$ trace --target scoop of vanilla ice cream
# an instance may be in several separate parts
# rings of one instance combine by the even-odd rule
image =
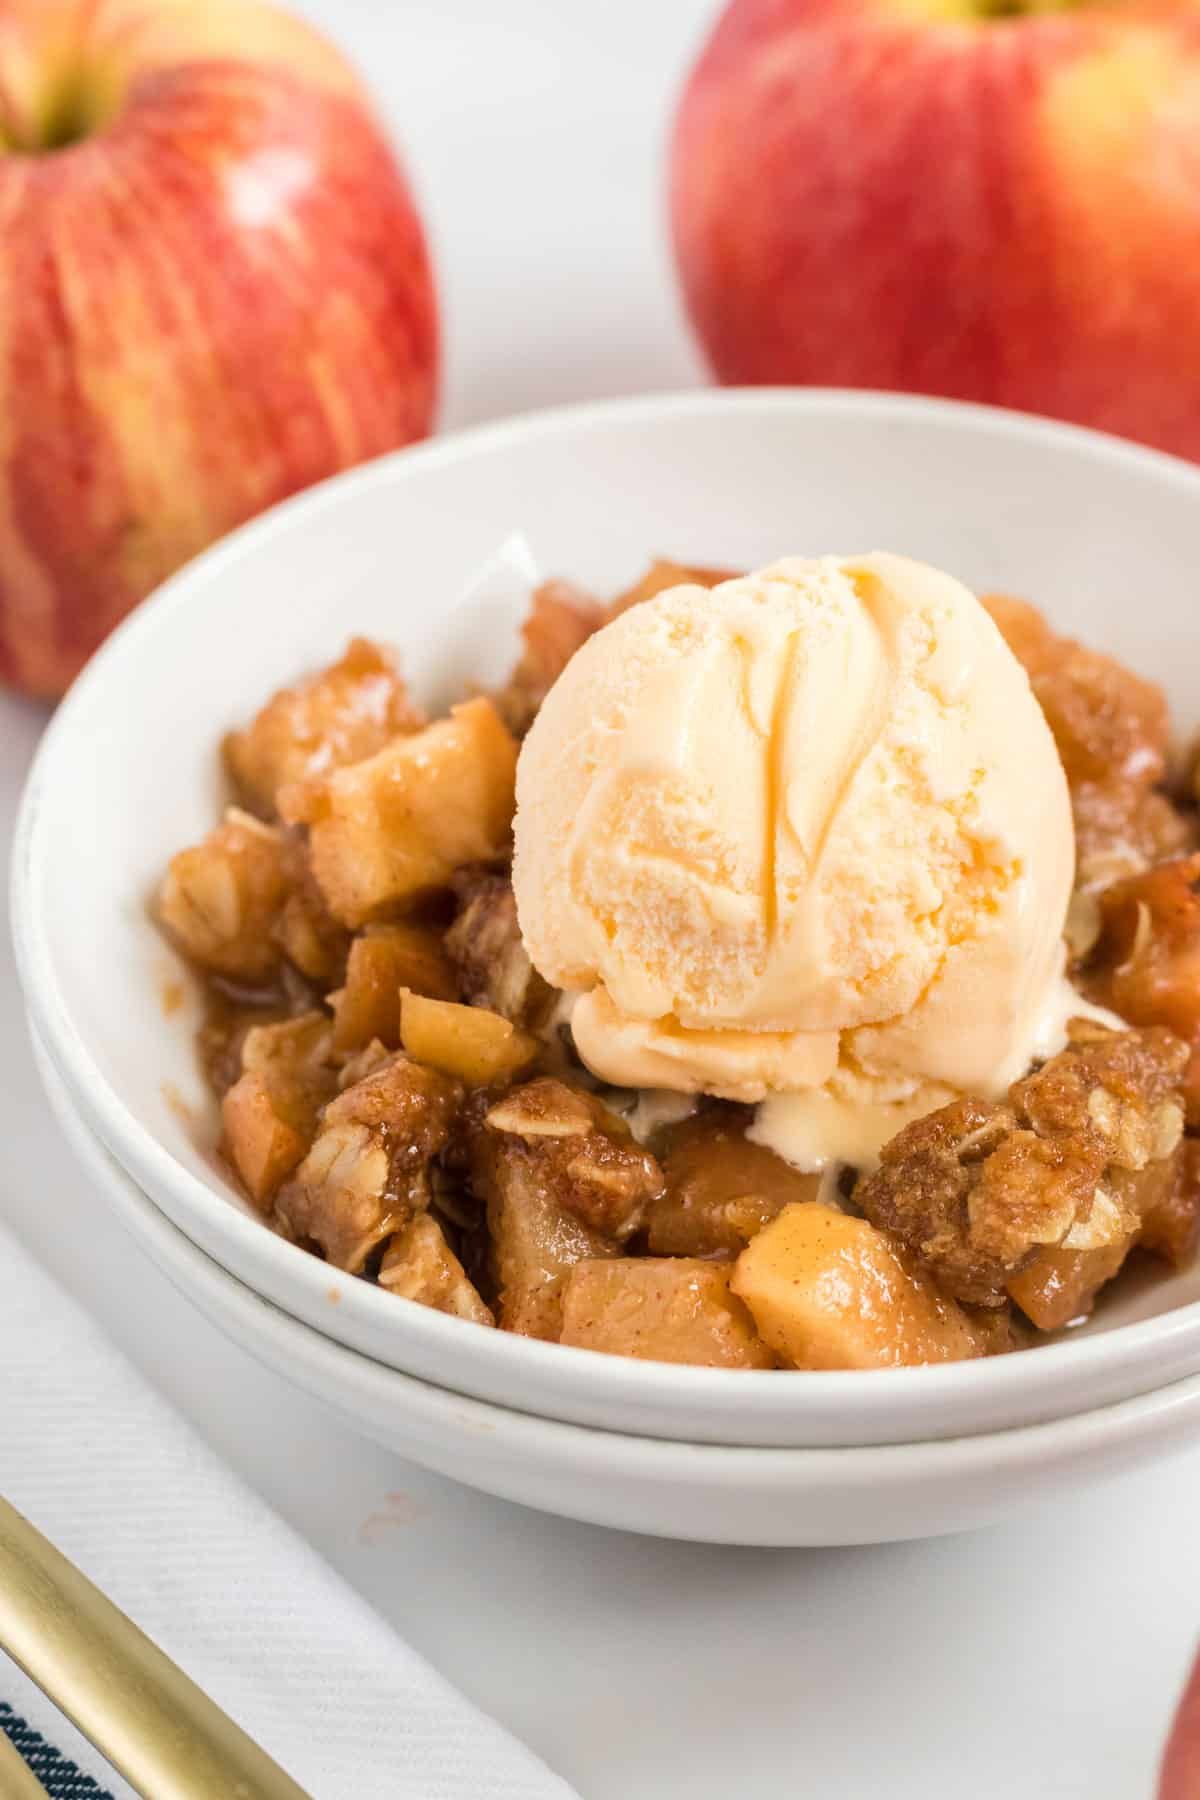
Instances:
[[[945,573],[895,555],[787,560],[710,590],[682,585],[626,612],[582,646],[551,691],[523,747],[518,768],[514,882],[522,932],[534,964],[551,983],[581,993],[571,1021],[579,1053],[600,1077],[625,1085],[705,1091],[751,1101],[773,1094],[878,1084],[892,1102],[927,1085],[993,1093],[1024,1069],[1062,975],[1061,937],[1073,876],[1073,835],[1066,781],[1053,741],[1024,673],[975,596]]]

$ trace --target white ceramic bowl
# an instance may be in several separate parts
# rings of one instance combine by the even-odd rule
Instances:
[[[733,1373],[645,1364],[530,1342],[442,1316],[337,1273],[271,1234],[227,1187],[210,1153],[215,1124],[192,1054],[189,1018],[160,1006],[163,973],[179,974],[146,917],[145,903],[172,851],[207,831],[220,803],[217,740],[282,681],[334,654],[355,629],[397,642],[420,693],[444,698],[510,641],[526,596],[514,591],[455,613],[465,579],[518,526],[543,564],[611,591],[636,574],[650,552],[746,567],[789,552],[889,547],[939,562],[979,586],[1014,590],[1166,684],[1182,725],[1200,719],[1200,682],[1185,646],[1200,559],[1200,471],[1095,434],[985,409],[865,393],[722,391],[563,410],[446,439],[343,477],[280,508],[196,561],[132,617],[93,661],[55,717],[32,773],[14,852],[14,922],[22,978],[32,1019],[83,1120],[177,1227],[243,1282],[331,1339],[438,1386],[538,1415],[687,1442],[779,1447],[901,1443],[1030,1425],[1145,1393],[1200,1370],[1200,1273],[1190,1272],[1105,1302],[1087,1333],[1015,1357],[928,1369],[826,1374]]]
[[[763,1449],[701,1445],[585,1428],[473,1400],[395,1371],[332,1341],[261,1298],[191,1243],[143,1193],[85,1126],[35,1041],[48,1092],[61,1124],[93,1186],[174,1285],[234,1341],[372,1439],[424,1466],[509,1500],[596,1524],[672,1538],[760,1546],[829,1546],[933,1536],[992,1523],[1021,1507],[1078,1490],[1097,1478],[1166,1453],[1200,1433],[1200,1376],[1073,1418],[1015,1430],[926,1443],[833,1449]]]

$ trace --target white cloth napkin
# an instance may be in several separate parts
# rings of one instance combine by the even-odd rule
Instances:
[[[124,1610],[317,1800],[571,1800],[571,1790],[528,1751],[452,1689],[214,1455],[8,1232],[0,1229],[0,1491]],[[4,1702],[115,1797],[132,1793],[7,1659],[0,1655],[0,1702]]]

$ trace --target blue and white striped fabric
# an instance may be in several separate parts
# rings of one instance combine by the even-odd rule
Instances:
[[[111,1790],[100,1785],[76,1763],[49,1743],[5,1702],[0,1701],[0,1729],[23,1757],[46,1791],[50,1800],[114,1800]]]

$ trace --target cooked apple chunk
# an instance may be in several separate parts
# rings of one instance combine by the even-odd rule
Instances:
[[[766,1148],[746,1140],[747,1117],[743,1109],[725,1106],[708,1109],[670,1129],[659,1149],[666,1189],[649,1206],[646,1223],[649,1249],[656,1255],[696,1257],[737,1252],[788,1204],[816,1199],[821,1176],[804,1174]]]
[[[642,1227],[648,1207],[662,1191],[663,1177],[656,1159],[633,1139],[627,1126],[596,1097],[557,1080],[543,1077],[510,1091],[487,1111],[484,1127],[488,1132],[518,1142],[563,1209],[588,1227],[622,1244]]]
[[[324,1013],[314,1010],[277,1022],[251,1026],[242,1040],[241,1065],[244,1072],[262,1075],[276,1097],[281,1114],[299,1130],[312,1135],[320,1110],[336,1091],[336,1070],[330,1021]]]
[[[281,1183],[303,1159],[310,1140],[282,1116],[266,1076],[248,1071],[224,1095],[221,1108],[223,1130],[228,1153],[246,1190],[257,1205],[265,1209]]]
[[[648,1257],[610,1261],[582,1261],[571,1270],[564,1291],[561,1343],[646,1360],[726,1368],[773,1368],[776,1360],[758,1335],[746,1306],[730,1292],[730,1268],[701,1259]]]
[[[396,1055],[326,1104],[314,1143],[292,1178],[281,1187],[275,1202],[275,1220],[287,1236],[316,1243],[331,1263],[354,1274],[361,1271],[370,1253],[430,1203],[430,1161],[445,1147],[462,1091],[444,1076]]]
[[[523,1027],[541,1025],[553,1004],[554,992],[533,967],[521,935],[510,877],[485,868],[460,870],[454,883],[460,909],[445,938],[445,949],[456,969],[461,997],[476,1005],[482,1005]]]
[[[1092,895],[1116,880],[1137,874],[1165,857],[1179,854],[1194,845],[1195,826],[1159,789],[1167,773],[1169,721],[1164,692],[1108,656],[1055,633],[1033,605],[1004,596],[988,596],[984,602],[1014,654],[1024,666],[1057,745],[1070,787],[1077,839],[1077,888]]]
[[[315,1008],[288,1018],[270,1021],[252,1027],[242,1043],[243,1068],[290,1074],[295,1079],[308,1079],[311,1072],[330,1063],[333,1045],[330,1020],[322,1010]]]
[[[420,1213],[387,1243],[378,1277],[379,1285],[393,1293],[445,1313],[491,1327],[495,1320],[449,1246],[439,1225],[428,1213]]]
[[[1089,1219],[1076,1226],[1060,1246],[1042,1250],[1031,1264],[1009,1282],[1010,1297],[1041,1331],[1053,1331],[1089,1316],[1100,1288],[1117,1275],[1135,1244],[1156,1250],[1174,1260],[1187,1261],[1194,1246],[1197,1200],[1190,1172],[1193,1158],[1182,1142],[1170,1154],[1148,1162],[1139,1170],[1111,1169],[1096,1196]]]
[[[581,1261],[620,1256],[619,1236],[628,1237],[641,1222],[647,1202],[661,1186],[661,1174],[653,1158],[634,1143],[626,1127],[591,1096],[545,1078],[514,1090],[490,1108],[469,1142],[472,1188],[486,1203],[501,1326],[521,1334],[556,1340],[561,1330],[563,1285],[571,1268]]]
[[[498,1312],[500,1326],[515,1333],[557,1342],[562,1327],[562,1288],[571,1268],[583,1260],[619,1256],[619,1247],[581,1224],[560,1206],[540,1178],[535,1163],[496,1141],[482,1146],[473,1161],[473,1182],[486,1198],[493,1270],[499,1295]]]
[[[509,1021],[485,1009],[432,999],[406,990],[401,997],[400,1033],[405,1050],[414,1059],[462,1080],[470,1086],[482,1086],[510,1078],[531,1064],[541,1048],[537,1039],[513,1026]]]
[[[411,1213],[405,1201],[389,1192],[390,1161],[383,1137],[359,1123],[348,1122],[323,1128],[292,1178],[280,1188],[275,1204],[275,1224],[287,1237],[316,1245],[332,1265],[352,1273],[360,1273],[371,1251],[395,1232]]]
[[[567,580],[553,579],[541,584],[533,594],[529,613],[522,627],[522,653],[505,686],[495,696],[496,705],[507,726],[519,737],[527,731],[550,687],[579,647],[603,621],[604,609],[593,597]]]
[[[412,735],[395,739],[372,757],[336,770],[323,782],[283,791],[280,803],[287,817],[310,824],[310,851],[314,875],[332,913],[352,929],[402,909],[420,895],[447,885],[459,865],[493,859],[503,849],[511,830],[517,745],[489,700],[479,697],[455,708],[451,715]]]
[[[1132,781],[1150,786],[1164,779],[1169,738],[1169,718],[1163,690],[1106,655],[1055,632],[1037,609],[1024,601],[1001,595],[988,595],[983,602],[1013,652],[1024,667],[1053,734],[1070,783]]]
[[[421,1065],[402,1054],[394,1054],[329,1102],[322,1113],[323,1125],[352,1121],[387,1130],[391,1150],[400,1158],[396,1177],[403,1178],[405,1169],[412,1167],[421,1186],[420,1196],[414,1194],[414,1203],[425,1204],[427,1197],[427,1167],[430,1159],[445,1146],[463,1095],[458,1084],[437,1071]]]
[[[1184,1085],[1189,1124],[1200,1126],[1200,854],[1160,865],[1109,887],[1099,898],[1100,933],[1086,978],[1090,994],[1136,1024],[1167,1026],[1188,1044],[1192,1052]]]
[[[453,968],[442,949],[440,934],[430,927],[407,923],[370,926],[353,940],[347,960],[345,986],[330,996],[334,1017],[334,1043],[339,1050],[358,1050],[377,1038],[392,1049],[400,1047],[401,990],[406,989],[442,1000],[452,1000],[457,992]]]
[[[1187,1266],[1194,1258],[1200,1233],[1200,1140],[1190,1137],[1182,1143],[1178,1179],[1171,1185],[1145,1198],[1142,1207],[1142,1223],[1138,1241],[1141,1247],[1167,1260],[1177,1269]]]
[[[984,1346],[965,1312],[868,1222],[815,1202],[789,1205],[751,1241],[734,1264],[730,1287],[747,1304],[761,1338],[788,1365],[807,1370],[855,1369],[961,1360],[983,1354]]]
[[[1088,1219],[1075,1226],[1060,1245],[1041,1248],[1031,1263],[1008,1281],[1009,1296],[1039,1330],[1054,1331],[1089,1314],[1099,1289],[1118,1273],[1138,1236],[1141,1221],[1135,1204],[1136,1190],[1145,1181],[1143,1176],[1127,1175],[1097,1189]],[[1152,1168],[1156,1175],[1161,1166],[1167,1185],[1173,1185],[1179,1153]]]
[[[344,1091],[375,1073],[391,1060],[395,1052],[378,1039],[372,1039],[369,1043],[347,1057],[338,1073],[338,1091]]]
[[[278,973],[282,954],[272,932],[290,891],[287,852],[283,833],[232,807],[223,820],[201,843],[172,857],[157,898],[157,917],[176,946],[199,968],[248,985],[266,984]]]
[[[337,1091],[330,1024],[324,1013],[312,1012],[277,1023],[253,1026],[244,1034],[240,1055],[242,1073],[222,1098],[222,1119],[226,1149],[246,1189],[257,1204],[265,1208],[285,1178],[298,1166],[313,1141],[320,1109]]]
[[[1134,1233],[1109,1245],[1086,1250],[1070,1250],[1059,1247],[1042,1251],[1031,1265],[1010,1281],[1010,1296],[1028,1319],[1042,1331],[1054,1331],[1090,1314],[1099,1289],[1119,1272],[1134,1241]]]
[[[605,620],[617,617],[631,607],[653,598],[670,588],[683,584],[696,585],[711,588],[735,577],[736,571],[708,567],[683,565],[667,559],[657,559],[651,563],[645,574],[632,587],[616,597],[606,611]]]
[[[388,653],[366,639],[356,637],[336,663],[276,693],[245,730],[231,732],[224,741],[225,764],[246,806],[270,819],[277,811],[277,797],[282,787],[327,776],[333,769],[371,756],[398,734],[417,731],[424,723]]]
[[[344,975],[351,940],[349,932],[332,916],[312,876],[306,845],[299,832],[291,831],[286,834],[284,865],[289,892],[273,928],[273,936],[289,962],[313,984],[327,991],[338,983]]]
[[[1090,901],[1094,917],[1097,900],[1113,884],[1152,871],[1158,863],[1185,855],[1197,846],[1196,814],[1182,812],[1165,792],[1131,783],[1081,783],[1071,790],[1075,826],[1077,871],[1074,910],[1079,911]],[[1069,939],[1072,951],[1079,955],[1072,932]]]

